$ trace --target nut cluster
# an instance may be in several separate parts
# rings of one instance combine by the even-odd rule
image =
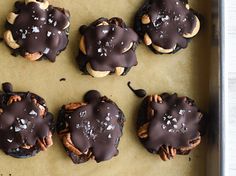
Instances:
[[[156,1],[147,1],[146,3],[137,14],[136,19],[136,30],[138,34],[142,37],[144,44],[148,46],[157,53],[165,54],[172,53],[178,50],[178,49],[187,47],[188,39],[192,38],[197,35],[200,29],[200,23],[199,19],[194,11],[192,10],[187,2],[179,0],[174,1],[162,0]]]
[[[91,76],[101,78],[114,73],[118,76],[123,75],[128,68],[132,66],[136,65],[136,59],[134,51],[138,42],[138,38],[134,31],[127,27],[121,19],[117,18],[113,18],[109,20],[104,18],[100,18],[89,26],[81,26],[86,28],[82,33],[79,46],[80,51],[84,56],[79,55],[79,60],[86,58],[87,60],[85,67],[86,72],[88,72]],[[92,35],[95,34],[100,33],[92,39]],[[102,63],[104,68],[100,68]],[[130,61],[131,65],[127,65]]]
[[[8,97],[6,100],[6,107],[2,106],[0,109],[0,114],[2,127],[1,127],[4,132],[5,136],[4,137],[1,142],[2,144],[2,149],[7,152],[13,150],[19,151],[24,150],[33,151],[38,149],[45,151],[49,147],[53,145],[52,132],[49,127],[42,126],[44,128],[43,132],[39,132],[43,134],[40,134],[37,132],[38,128],[38,124],[34,122],[34,119],[41,118],[40,123],[42,125],[43,122],[48,123],[48,116],[46,108],[44,104],[43,105],[39,102],[35,96],[29,93],[10,93],[13,95],[0,95]],[[16,144],[20,146],[16,149],[12,148],[8,149],[9,145],[11,146],[12,143],[14,147]],[[28,108],[32,108],[34,107],[38,109],[36,112],[33,108],[30,112]],[[3,117],[8,117],[9,122],[4,121]],[[5,124],[11,125],[9,129],[6,128]],[[21,157],[23,156],[15,154],[14,157]],[[31,140],[36,140],[35,145]],[[19,109],[18,106],[25,108],[23,109]],[[20,135],[22,139],[17,138]],[[30,153],[25,155],[31,155]],[[13,156],[11,153],[8,154]],[[4,138],[8,138],[5,140]],[[24,158],[24,152],[23,155]],[[35,120],[38,121],[40,120]],[[44,124],[47,125],[49,124]]]
[[[6,44],[27,59],[31,61],[39,60],[42,56],[46,56],[50,61],[54,62],[57,55],[63,50],[64,50],[68,42],[67,35],[68,30],[70,25],[69,18],[69,14],[63,10],[49,6],[49,2],[46,0],[42,1],[32,0],[25,0],[25,3],[17,2],[15,12],[10,12],[7,16],[7,29],[4,34],[4,40]]]
[[[140,119],[143,119],[141,123],[138,128],[137,134],[141,141],[150,152],[160,154],[161,159],[165,161],[175,157],[177,153],[178,154],[187,154],[194,148],[200,144],[201,140],[201,135],[199,131],[199,123],[202,117],[202,113],[199,112],[192,100],[186,97],[178,98],[177,95],[161,94],[163,95],[152,95],[146,98],[143,102],[146,102],[146,107],[142,106],[146,111],[146,115],[140,114]],[[191,126],[192,129],[188,129],[187,126]],[[158,140],[162,141],[164,143],[159,143]],[[145,119],[141,118],[141,117],[145,116]],[[179,143],[181,140],[182,144]],[[161,137],[164,136],[165,138]],[[170,113],[170,115],[167,114]]]

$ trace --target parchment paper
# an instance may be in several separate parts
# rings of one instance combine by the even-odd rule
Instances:
[[[206,139],[203,139],[202,144],[188,156],[178,156],[173,160],[165,162],[161,161],[158,155],[152,155],[146,151],[136,137],[135,122],[137,111],[141,100],[134,96],[131,91],[127,88],[126,83],[131,80],[133,86],[139,88],[145,88],[149,94],[167,92],[177,92],[181,95],[186,95],[196,100],[197,104],[205,111],[207,111],[209,94],[208,84],[209,80],[210,40],[210,17],[211,7],[210,0],[191,0],[190,5],[204,16],[205,22],[199,35],[193,39],[188,48],[173,55],[155,55],[147,48],[143,44],[138,47],[137,52],[139,64],[131,70],[127,76],[123,77],[110,76],[100,79],[95,79],[89,76],[83,76],[77,67],[75,60],[78,50],[78,44],[79,38],[78,27],[83,24],[88,24],[99,17],[109,17],[118,16],[124,19],[130,27],[133,23],[133,17],[136,11],[144,1],[141,0],[50,0],[51,4],[69,9],[72,16],[71,20],[70,41],[66,51],[61,54],[57,59],[56,63],[50,63],[49,61],[31,62],[21,58],[20,56],[16,58],[10,55],[10,51],[3,42],[0,45],[0,83],[7,81],[14,83],[14,90],[19,91],[25,91],[29,90],[38,94],[45,98],[50,111],[54,113],[56,118],[59,109],[63,104],[75,101],[80,101],[83,95],[87,90],[96,89],[100,91],[116,102],[124,112],[126,116],[126,121],[124,129],[124,134],[121,140],[119,147],[120,152],[118,156],[109,161],[97,164],[92,160],[84,164],[78,165],[74,165],[66,153],[56,134],[54,137],[54,145],[45,152],[40,152],[37,156],[27,159],[15,159],[0,152],[0,175],[7,176],[11,174],[11,176],[66,176],[138,176],[204,176],[206,168],[205,164],[206,154]],[[0,0],[0,34],[3,35],[5,18],[12,8],[15,0]],[[66,78],[66,82],[60,82],[59,78]]]

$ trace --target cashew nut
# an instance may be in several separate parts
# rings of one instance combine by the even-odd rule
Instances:
[[[80,40],[80,42],[79,47],[82,52],[82,53],[86,55],[86,50],[85,43],[85,39],[83,35]]]
[[[119,76],[123,74],[125,69],[124,67],[116,67],[115,72],[117,76]]]
[[[16,14],[12,12],[10,12],[7,16],[7,20],[10,24],[14,24],[16,17],[17,19],[18,14]]]
[[[97,71],[93,70],[90,64],[91,63],[87,63],[86,68],[87,70],[90,75],[97,78],[101,78],[106,76],[111,72],[109,71]]]
[[[149,24],[151,22],[150,17],[146,14],[144,15],[143,15],[141,19],[143,25],[144,24]]]
[[[183,34],[184,37],[187,38],[192,38],[193,37],[199,32],[200,28],[200,22],[197,16],[195,16],[196,21],[196,25],[192,32],[190,33]]]
[[[4,39],[7,45],[13,49],[16,49],[20,47],[21,46],[17,44],[12,35],[12,32],[9,30],[7,30],[4,34]]]
[[[144,38],[144,43],[148,46],[152,44],[152,40],[151,39],[147,33],[145,33]]]
[[[175,45],[172,49],[165,49],[159,46],[152,44],[152,47],[157,51],[160,53],[167,54],[173,52],[176,47]]]

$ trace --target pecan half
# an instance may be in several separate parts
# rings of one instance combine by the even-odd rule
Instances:
[[[14,102],[21,101],[21,97],[17,95],[14,95],[10,97],[7,103],[7,105],[9,105],[13,103]]]
[[[38,103],[37,99],[33,98],[35,99],[32,99],[33,103],[39,108],[39,114],[43,119],[46,111],[45,107]]]
[[[70,151],[74,153],[79,156],[83,154],[83,153],[74,146],[72,140],[71,141],[71,137],[70,133],[65,134],[62,138],[62,141],[65,147]]]
[[[66,105],[65,106],[65,110],[71,111],[75,110],[80,107],[87,104],[83,103],[71,103]]]
[[[158,152],[162,160],[165,161],[170,160],[170,159],[175,157],[177,153],[176,149],[170,146],[167,146],[163,145],[159,150]]]
[[[146,123],[140,127],[138,131],[138,134],[139,138],[143,139],[148,137],[148,131],[149,123]]]
[[[40,147],[42,151],[44,151],[49,147],[53,145],[52,137],[52,133],[50,132],[48,136],[41,140],[39,139],[37,140],[38,144]]]
[[[200,136],[198,137],[197,138],[192,140],[193,141],[188,142],[190,143],[190,146],[188,147],[183,147],[177,150],[181,153],[183,153],[183,154],[188,152],[200,144],[201,140],[201,136]]]
[[[151,103],[154,102],[158,103],[162,103],[162,98],[159,96],[155,94],[156,95],[149,96],[148,112],[148,118],[151,119],[154,117],[154,111],[151,107]]]

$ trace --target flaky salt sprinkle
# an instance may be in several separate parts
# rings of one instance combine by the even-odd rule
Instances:
[[[29,115],[32,115],[37,116],[38,115],[36,111],[32,110],[29,112]]]
[[[179,111],[179,115],[185,115],[183,114],[187,111],[180,109]]]

